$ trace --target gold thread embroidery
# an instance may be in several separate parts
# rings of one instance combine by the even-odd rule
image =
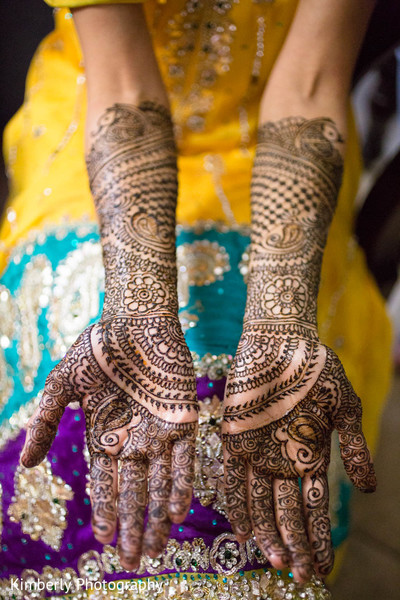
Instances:
[[[19,464],[16,470],[14,496],[8,510],[11,522],[20,522],[23,532],[27,534],[35,541],[40,539],[55,550],[60,549],[63,533],[67,526],[67,516],[66,501],[73,499],[73,492],[70,486],[65,483],[62,478],[53,475],[49,461],[45,459],[42,463],[33,469],[28,469]]]
[[[205,130],[206,125],[206,117],[214,104],[214,97],[212,89],[218,79],[229,71],[232,60],[231,46],[233,44],[237,27],[227,16],[238,0],[214,0],[208,3],[201,0],[187,0],[183,8],[170,19],[167,24],[168,41],[161,53],[161,61],[164,76],[167,80],[167,86],[170,91],[177,137],[181,139],[184,128],[197,132]],[[194,51],[197,55],[196,70],[194,77],[196,83],[188,88],[185,84],[188,70],[193,70],[192,61]]]
[[[144,579],[122,579],[108,583],[90,580],[86,581],[87,589],[83,588],[76,573],[71,569],[58,570],[46,567],[41,577],[35,570],[25,570],[20,580],[14,576],[0,581],[0,593],[5,598],[15,598],[15,600],[41,600],[42,596],[35,592],[22,592],[18,587],[21,581],[33,584],[31,589],[35,590],[34,582],[51,582],[53,590],[63,593],[64,600],[84,600],[90,596],[90,600],[162,600],[262,600],[281,599],[300,600],[304,598],[315,600],[331,600],[331,595],[322,582],[314,577],[306,584],[297,584],[291,580],[287,573],[279,575],[273,570],[258,570],[236,573],[232,575],[203,574],[179,573],[158,578],[145,577],[146,586],[139,586],[138,582]],[[72,593],[65,593],[65,583],[70,584]],[[48,600],[57,600],[60,596],[50,596]],[[17,583],[16,587],[12,586],[12,582]]]
[[[14,385],[13,379],[10,372],[11,369],[6,360],[4,352],[11,344],[15,331],[15,326],[17,310],[13,299],[8,289],[4,286],[0,284],[0,411],[2,410],[13,393]]]
[[[222,280],[225,273],[230,270],[229,256],[225,248],[216,242],[212,242],[208,240],[198,240],[191,243],[185,243],[178,246],[177,251],[178,283],[178,291],[179,303],[181,307],[187,306],[189,299],[189,287],[209,285],[218,280]]]
[[[100,307],[99,302],[99,294],[104,288],[104,270],[102,262],[100,243],[93,243],[88,241],[81,244],[74,250],[68,253],[65,259],[58,264],[54,276],[54,285],[49,300],[49,310],[50,336],[54,343],[51,349],[51,359],[56,360],[62,359],[67,350],[90,321],[98,316]]]
[[[0,428],[0,451],[6,446],[8,442],[17,438],[21,431],[25,428],[28,421],[39,404],[42,392],[41,391],[38,395],[22,406],[9,419],[2,422]]]
[[[44,255],[37,255],[26,266],[16,300],[20,315],[19,355],[20,361],[20,373],[21,381],[25,391],[32,391],[33,385],[42,356],[42,345],[38,327],[38,318],[42,309],[47,306],[52,278],[51,264]]]

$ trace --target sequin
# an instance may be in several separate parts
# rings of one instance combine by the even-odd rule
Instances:
[[[20,374],[21,382],[26,392],[32,391],[35,377],[42,358],[42,351],[40,345],[38,322],[39,315],[41,311],[41,306],[40,297],[49,293],[49,286],[51,275],[51,266],[46,256],[39,255],[32,258],[26,265],[20,288],[16,297],[16,304],[18,308],[20,316],[20,340],[19,344]]]
[[[16,219],[16,211],[10,207],[10,208],[7,209],[6,213],[7,221],[10,223],[14,223]]]
[[[11,341],[15,334],[15,326],[17,311],[14,301],[10,293],[5,286],[0,286],[0,333],[1,331],[0,348],[0,412],[6,404],[13,392],[14,386],[11,367],[7,362],[3,351],[11,345]]]
[[[241,261],[240,261],[238,266],[240,272],[243,277],[245,283],[247,284],[249,267],[250,255],[250,244],[243,253],[241,257]]]
[[[2,497],[3,493],[2,486],[0,483],[0,543],[3,529],[3,514]]]
[[[81,332],[99,313],[99,294],[104,288],[104,270],[102,262],[101,248],[100,243],[86,242],[79,244],[77,248],[69,253],[58,265],[54,275],[54,286],[49,301],[49,312],[48,317],[50,325],[50,336],[53,342],[51,349],[51,356],[53,360],[59,360]]]
[[[191,243],[186,243],[178,246],[177,251],[178,281],[178,295],[180,306],[187,306],[189,299],[189,286],[202,286],[209,285],[218,280],[222,280],[225,273],[230,270],[229,256],[225,248],[216,242],[211,242],[208,240],[198,240]]]
[[[15,477],[15,494],[9,507],[8,512],[11,521],[20,523],[23,532],[28,535],[34,540],[40,539],[55,550],[59,550],[61,544],[63,533],[67,526],[67,516],[66,501],[73,498],[72,488],[60,478],[53,475],[49,461],[45,459],[41,464],[32,469],[28,469],[19,464],[16,470]]]

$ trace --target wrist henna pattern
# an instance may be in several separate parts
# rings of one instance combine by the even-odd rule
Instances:
[[[104,370],[112,380],[128,393],[137,397],[138,401],[152,412],[162,410],[171,413],[185,409],[196,413],[198,406],[196,400],[196,385],[191,355],[188,349],[178,320],[164,315],[138,319],[117,316],[113,320],[98,324],[93,331],[94,338],[97,342],[94,346],[95,357],[101,362],[105,359]]]
[[[329,462],[331,433],[333,428],[338,429],[343,463],[352,483],[362,491],[369,492],[375,490],[376,482],[372,462],[361,427],[361,403],[351,386],[339,360],[332,350],[326,348],[325,364],[317,380],[305,397],[284,416],[262,427],[244,430],[239,433],[223,433],[225,451],[225,482],[228,501],[228,512],[234,532],[247,538],[251,532],[249,508],[258,543],[266,554],[283,555],[283,550],[276,532],[275,517],[272,510],[267,511],[266,507],[272,504],[272,482],[283,481],[286,486],[299,490],[297,478],[302,477],[305,511],[307,517],[309,533],[305,535],[301,498],[296,500],[296,511],[288,510],[289,499],[279,501],[280,511],[276,510],[277,525],[283,528],[282,538],[290,552],[292,568],[297,568],[302,577],[309,577],[311,572],[304,576],[305,563],[311,570],[310,549],[321,575],[327,574],[333,565],[333,552],[331,548],[326,474]],[[250,473],[250,502],[247,508],[245,486]],[[294,536],[294,530],[300,527],[301,535]],[[279,495],[278,488],[275,492],[275,505]],[[291,503],[296,498],[292,494]]]
[[[87,328],[48,377],[39,408],[28,424],[27,437],[21,460],[25,466],[33,466],[43,460],[53,441],[61,417],[68,403],[78,399],[85,413],[87,442],[91,460],[92,526],[97,539],[104,543],[111,542],[119,521],[119,549],[121,562],[128,571],[138,566],[142,552],[155,558],[166,545],[172,521],[181,522],[189,509],[192,490],[197,419],[196,381],[190,353],[186,345],[177,314],[175,247],[176,155],[170,118],[165,109],[147,101],[139,107],[116,105],[107,110],[101,118],[87,162],[92,191],[99,217],[106,276],[105,306],[100,322]],[[146,505],[148,509],[148,524],[143,532],[143,521]]]
[[[254,421],[254,417],[269,409],[271,414],[269,420],[274,420],[291,408],[296,398],[302,397],[303,393],[316,378],[316,367],[321,361],[321,349],[314,341],[289,338],[271,338],[267,340],[259,336],[247,336],[244,331],[228,378],[226,389],[226,403],[224,413],[224,422],[231,422],[248,419],[249,423]],[[269,352],[273,347],[275,352]],[[229,402],[233,398],[237,400]]]
[[[253,529],[260,547],[276,568],[290,564],[296,578],[303,581],[312,575],[312,562],[320,575],[326,575],[332,567],[333,560],[328,509],[328,488],[326,476],[329,463],[332,428],[338,429],[343,462],[353,484],[363,491],[373,491],[376,483],[372,462],[361,428],[361,404],[350,384],[338,357],[318,340],[316,321],[317,296],[323,252],[341,181],[343,162],[339,149],[343,141],[332,120],[290,118],[261,126],[252,177],[252,226],[248,292],[242,336],[228,376],[224,402],[223,433],[227,506],[232,527],[241,541],[250,537]],[[301,493],[298,478],[302,478]]]

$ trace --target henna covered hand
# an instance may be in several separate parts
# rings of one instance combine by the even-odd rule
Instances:
[[[361,404],[346,376],[338,357],[328,348],[314,341],[274,339],[267,341],[255,340],[245,333],[228,380],[224,414],[225,480],[228,507],[231,525],[241,541],[248,539],[253,529],[259,546],[275,566],[290,565],[298,579],[305,580],[311,576],[313,560],[318,575],[327,575],[331,569],[333,562],[328,505],[327,471],[330,457],[330,439],[333,428],[338,429],[342,458],[347,472],[353,484],[363,491],[374,491],[376,483],[372,462],[361,428]],[[299,476],[303,479],[301,493],[298,484]]]
[[[318,574],[324,576],[332,569],[333,561],[328,505],[327,471],[329,462],[331,431],[338,429],[343,462],[351,481],[362,491],[374,491],[376,483],[372,462],[361,428],[361,405],[336,354],[319,342],[316,324],[316,305],[322,255],[340,184],[342,160],[337,148],[343,142],[333,122],[327,119],[306,120],[295,118],[267,124],[261,129],[253,174],[252,189],[252,243],[247,303],[242,337],[228,378],[224,406],[223,436],[225,457],[225,484],[230,521],[239,540],[244,541],[254,532],[260,547],[276,568],[290,565],[297,580],[304,581],[312,575],[313,562]],[[301,491],[297,478],[302,478]]]
[[[197,420],[196,383],[190,352],[187,348],[177,315],[175,245],[176,155],[170,118],[165,109],[147,101],[139,107],[114,105],[101,116],[88,159],[88,171],[99,220],[106,278],[105,303],[101,320],[84,331],[63,359],[49,375],[39,407],[29,422],[21,463],[30,468],[43,460],[51,445],[64,409],[70,401],[79,400],[85,413],[87,442],[91,460],[92,525],[96,538],[103,543],[111,542],[119,519],[119,549],[122,565],[129,570],[138,567],[142,552],[156,557],[166,545],[172,521],[178,523],[184,519],[191,500]],[[148,523],[143,534],[143,524],[145,507],[148,506]]]
[[[92,510],[92,525],[96,538],[104,544],[112,541],[119,518],[119,547],[122,564],[130,570],[138,566],[142,552],[154,557],[162,551],[167,542],[171,522],[181,522],[189,509],[192,489],[197,407],[191,357],[178,324],[171,319],[163,317],[154,318],[147,331],[143,331],[143,323],[120,317],[111,321],[89,327],[78,339],[62,361],[48,376],[44,392],[38,409],[28,423],[27,436],[21,459],[23,465],[33,467],[44,459],[55,437],[60,419],[68,403],[79,399],[85,413],[88,445],[91,460],[90,479]],[[143,520],[146,504],[149,510],[147,526],[143,538]],[[165,339],[174,347],[173,351],[165,352]]]

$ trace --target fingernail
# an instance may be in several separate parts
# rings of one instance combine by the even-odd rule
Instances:
[[[133,556],[124,556],[124,562],[130,566],[130,568],[135,569],[138,567],[139,563],[138,558]]]
[[[370,493],[374,493],[376,491],[376,487],[372,488],[367,488],[361,489],[359,490],[363,493],[369,494]]]
[[[268,558],[271,563],[275,568],[280,569],[284,568],[288,566],[290,561],[288,556],[285,554],[269,553]]]
[[[293,565],[292,570],[295,580],[301,583],[305,583],[310,580],[313,573],[313,568],[308,565],[297,565],[299,566],[294,566]]]

